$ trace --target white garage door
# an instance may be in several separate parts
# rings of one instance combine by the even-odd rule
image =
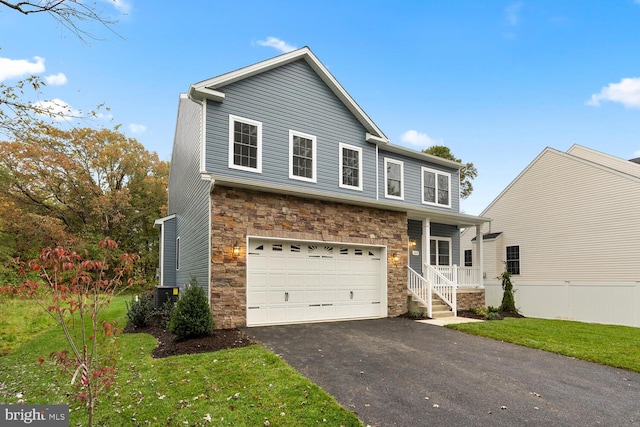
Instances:
[[[247,254],[247,326],[324,321],[330,320],[385,317],[387,313],[386,292],[386,261],[383,248],[360,245],[330,244],[322,242],[305,242],[250,239]]]

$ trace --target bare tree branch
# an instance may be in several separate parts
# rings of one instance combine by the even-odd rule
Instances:
[[[112,27],[119,21],[110,17],[107,17],[104,10],[98,8],[95,2],[89,2],[85,3],[80,0],[55,0],[25,1],[13,2],[5,0],[0,0],[0,4],[5,6],[27,16],[32,14],[47,13],[56,21],[75,35],[80,41],[87,42],[88,38],[96,40],[98,38],[86,29],[82,28],[85,23],[97,22],[114,34],[120,36]]]

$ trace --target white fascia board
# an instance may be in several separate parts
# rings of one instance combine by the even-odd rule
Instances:
[[[231,72],[191,85],[190,95],[198,99],[205,97],[223,102],[224,94],[216,89],[244,79],[301,59],[305,60],[316,73],[359,121],[371,135],[376,137],[385,142],[390,142],[386,136],[369,117],[312,52],[307,46]]]
[[[465,227],[483,224],[492,220],[488,218],[427,208],[416,207],[409,205],[351,195],[345,195],[281,185],[276,186],[266,183],[234,177],[207,175],[212,181],[219,185],[273,193],[334,202],[401,212],[407,212],[409,218],[422,218],[429,217],[437,222]]]
[[[429,154],[407,148],[389,143],[381,143],[374,140],[368,142],[372,142],[379,146],[382,151],[386,151],[425,161],[447,167],[459,170],[464,166],[461,163]]]
[[[162,218],[154,220],[154,226],[159,226],[165,224],[163,223],[171,219],[176,218],[176,214],[171,214],[173,215],[166,216]]]
[[[204,99],[209,99],[217,102],[221,102],[225,99],[225,94],[221,92],[205,87],[199,87],[192,85],[189,91],[189,96],[193,99],[200,101]]]

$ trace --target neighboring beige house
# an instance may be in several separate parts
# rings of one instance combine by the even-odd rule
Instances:
[[[480,215],[493,220],[483,226],[483,268],[487,305],[499,306],[503,291],[496,277],[507,267],[512,271],[516,304],[523,315],[531,317],[570,319],[581,321],[635,326],[640,327],[640,166],[637,159],[628,161],[575,144],[566,153],[546,147]],[[474,228],[461,233],[461,259],[466,266],[478,265]]]

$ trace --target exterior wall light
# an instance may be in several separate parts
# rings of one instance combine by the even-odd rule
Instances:
[[[232,249],[232,253],[234,257],[238,257],[240,253],[240,248],[238,242],[235,242],[235,243]]]
[[[393,252],[395,253],[392,253],[392,260],[395,265],[399,260],[399,257],[397,253]]]
[[[416,246],[416,240],[412,238],[412,239],[409,240],[409,247],[412,248]]]

